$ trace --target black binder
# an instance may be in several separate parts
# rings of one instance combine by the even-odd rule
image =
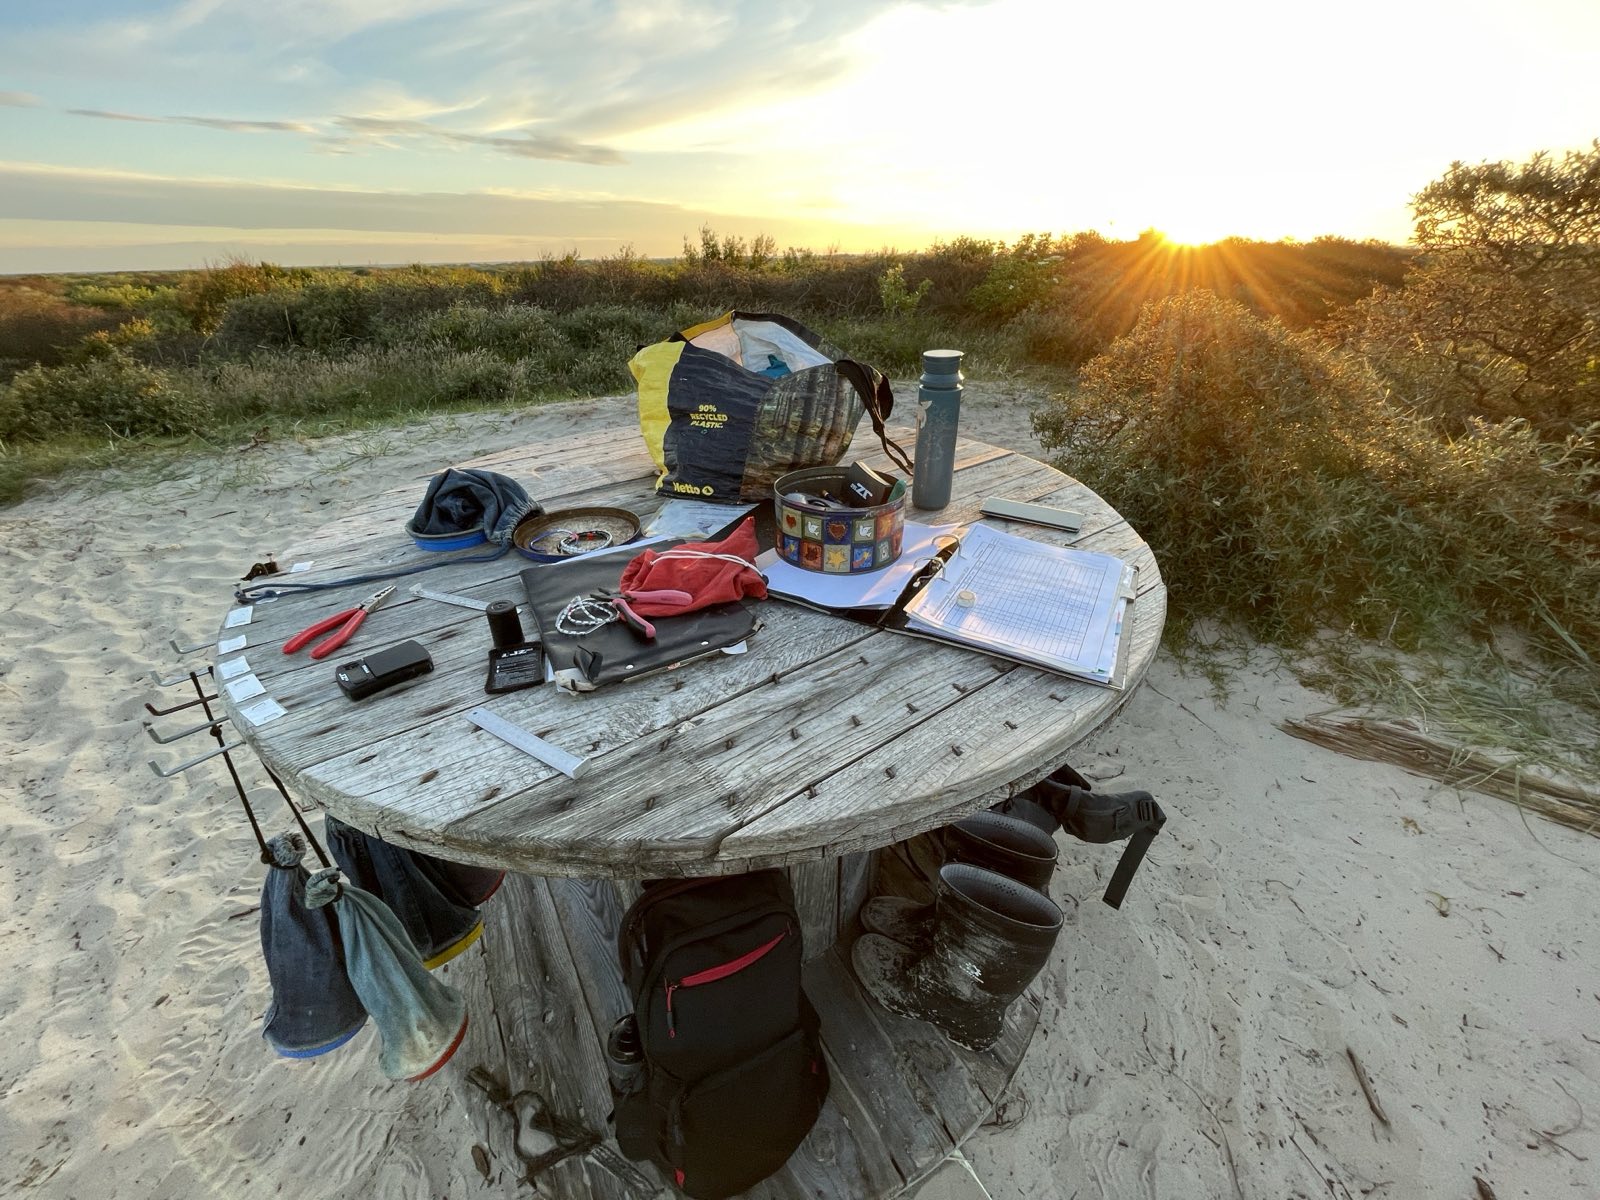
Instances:
[[[746,639],[756,629],[756,615],[742,602],[732,601],[680,616],[648,618],[658,631],[654,640],[645,640],[621,622],[611,622],[579,637],[563,633],[556,628],[557,615],[575,598],[617,588],[624,569],[634,556],[623,550],[525,568],[520,575],[547,659],[562,686],[570,690],[584,690],[673,667],[722,650]],[[650,543],[649,548],[658,552],[683,543],[684,539]]]

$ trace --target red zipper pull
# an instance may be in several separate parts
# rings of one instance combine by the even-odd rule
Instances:
[[[681,985],[676,982],[669,982],[665,985],[666,1001],[666,1011],[668,1026],[669,1038],[675,1038],[676,1034],[672,1004],[674,991]]]

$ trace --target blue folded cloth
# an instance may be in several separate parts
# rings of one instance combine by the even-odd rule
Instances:
[[[530,498],[522,486],[506,476],[488,470],[451,468],[431,479],[424,496],[407,528],[414,535],[435,536],[466,533],[481,530],[490,541],[502,546],[509,546],[515,525],[528,515],[542,512],[541,506]]]

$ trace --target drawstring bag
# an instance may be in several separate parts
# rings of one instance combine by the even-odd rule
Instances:
[[[801,324],[781,315],[731,311],[718,318],[686,329],[638,351],[628,365],[637,382],[641,432],[659,472],[656,491],[667,496],[732,503],[770,499],[775,480],[796,469],[836,464],[843,458],[862,413],[866,412],[888,455],[903,472],[910,473],[910,461],[883,431],[894,406],[889,381],[876,369],[851,359]]]
[[[429,970],[449,961],[476,941],[484,928],[476,907],[498,887],[504,871],[451,863],[384,841],[346,824],[329,814],[325,819],[328,849],[350,882],[381,899],[394,912]]]
[[[753,518],[747,517],[728,537],[718,542],[693,542],[662,549],[649,548],[630,561],[624,569],[617,589],[639,615],[648,617],[681,615],[746,598],[759,599],[767,597],[766,583],[753,561],[758,552]]]
[[[377,1027],[382,1043],[379,1063],[387,1078],[417,1082],[436,1072],[455,1053],[465,1034],[467,1019],[465,1001],[459,992],[429,974],[408,935],[383,901],[360,889],[341,882],[338,868],[326,868],[311,875],[305,886],[306,904],[314,909],[332,905],[346,954],[350,984]]]
[[[367,1012],[350,983],[337,923],[328,909],[307,907],[305,896],[308,874],[301,862],[308,848],[305,836],[293,831],[266,841],[264,857],[269,867],[262,891],[260,910],[260,939],[273,996],[263,1022],[262,1036],[282,1057],[309,1058],[330,1052],[348,1042],[367,1021]]]

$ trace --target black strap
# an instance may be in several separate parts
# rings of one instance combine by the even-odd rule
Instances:
[[[861,398],[884,451],[897,468],[910,477],[913,472],[913,462],[903,449],[886,434],[886,423],[893,410],[893,394],[887,378],[880,373],[854,360],[840,359],[834,364],[839,375],[853,385]]]
[[[399,578],[447,566],[494,561],[504,556],[511,549],[509,542],[486,554],[462,558],[450,557],[437,561],[428,561],[401,568],[312,583],[279,582],[276,576],[270,578],[272,582],[235,588],[235,599],[242,604],[249,604],[258,600],[273,599],[288,595],[313,592]]]
[[[1132,880],[1150,845],[1165,823],[1166,815],[1148,791],[1138,791],[1109,795],[1097,794],[1075,786],[1069,786],[1064,804],[1058,805],[1062,828],[1081,840],[1093,843],[1107,843],[1127,839],[1127,844],[1102,899],[1107,905],[1119,909]]]

